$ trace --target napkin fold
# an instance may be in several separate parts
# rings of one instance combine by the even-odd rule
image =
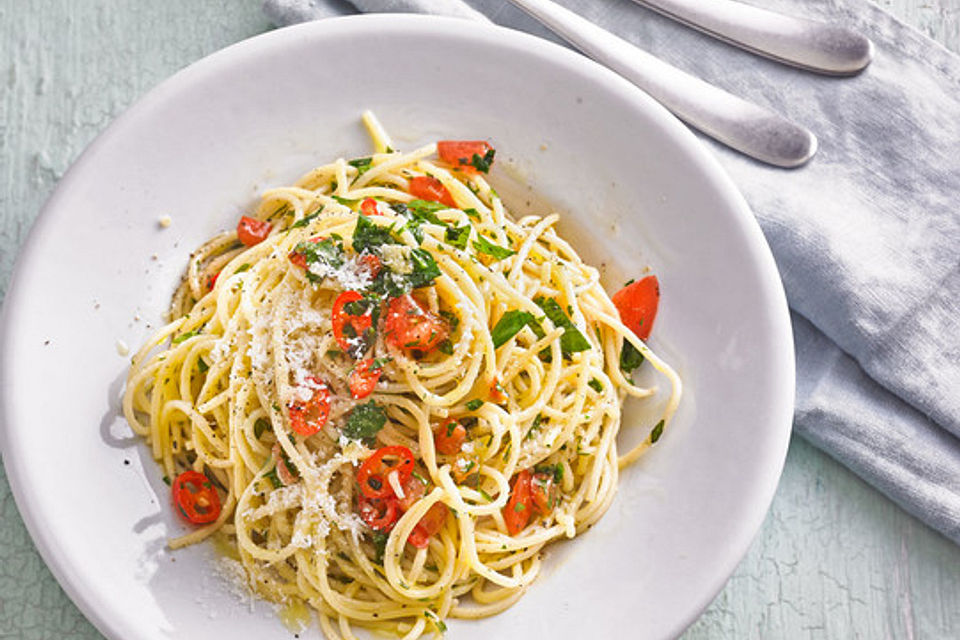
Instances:
[[[960,544],[960,59],[866,0],[825,0],[811,4],[787,0],[764,0],[760,6],[849,26],[866,34],[876,45],[875,61],[855,78],[831,78],[779,65],[719,42],[627,1],[557,2],[669,62],[745,98],[770,107],[811,128],[820,138],[820,151],[809,165],[794,171],[764,166],[706,138],[754,211],[775,256],[793,314],[798,376],[795,428],[799,434],[843,463],[914,515]],[[265,0],[264,12],[279,25],[362,11],[433,13],[494,22],[556,40],[556,36],[502,0]]]

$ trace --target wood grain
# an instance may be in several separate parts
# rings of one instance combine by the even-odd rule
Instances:
[[[765,638],[843,639],[852,638],[960,639],[960,549],[925,527],[825,455],[794,438],[780,486],[766,522],[742,564],[708,610],[685,634],[686,640]],[[5,294],[15,254],[46,197],[82,148],[130,103],[172,73],[211,52],[269,28],[257,2],[174,0],[93,0],[81,3],[70,0],[0,1],[0,297]],[[19,518],[5,476],[0,467],[0,636],[30,640],[69,638],[88,640],[101,638],[66,597],[39,558]],[[960,51],[960,0],[881,0],[881,5],[954,51]]]

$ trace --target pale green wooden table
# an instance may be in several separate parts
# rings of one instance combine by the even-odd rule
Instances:
[[[721,638],[898,639],[960,639],[960,548],[925,527],[825,455],[794,438],[776,498],[762,530],[729,584],[700,620],[683,636],[689,640]],[[155,84],[204,55],[269,28],[256,0],[166,0],[151,2],[140,0],[0,0],[0,299],[6,291],[14,257],[41,205],[72,160],[112,119]],[[0,638],[51,639],[100,637],[62,592],[36,552],[18,514],[4,474],[0,468]],[[883,6],[953,50],[960,51],[960,0],[881,0]]]

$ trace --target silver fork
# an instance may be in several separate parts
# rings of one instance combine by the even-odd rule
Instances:
[[[645,91],[686,123],[741,153],[768,164],[786,168],[798,167],[804,164],[817,152],[817,139],[810,131],[773,111],[742,99],[670,65],[572,12],[548,0],[510,0],[516,5],[596,61],[618,73]]]

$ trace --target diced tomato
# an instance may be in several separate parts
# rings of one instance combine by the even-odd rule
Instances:
[[[412,474],[401,485],[404,494],[404,498],[398,498],[398,505],[401,510],[405,512],[411,508],[415,502],[422,498],[426,490],[424,483]]]
[[[457,168],[463,169],[469,172],[474,172],[477,170],[472,163],[473,156],[476,155],[481,158],[485,158],[486,154],[493,149],[490,144],[485,141],[451,141],[446,140],[437,142],[437,150],[441,159]]]
[[[438,453],[449,455],[454,455],[460,452],[461,448],[466,437],[466,429],[458,422],[452,418],[448,418],[434,433],[435,447]]]
[[[256,245],[266,239],[272,229],[272,225],[268,222],[245,216],[243,216],[238,223],[237,232],[239,241],[248,247]]]
[[[174,502],[183,518],[192,524],[207,524],[216,521],[221,512],[221,505],[219,495],[209,479],[203,474],[193,470],[182,472],[173,482],[171,489]]]
[[[556,498],[557,490],[554,483],[554,478],[552,473],[537,472],[533,474],[531,481],[531,496],[533,505],[540,513],[545,515],[551,513],[556,503]]]
[[[353,290],[341,293],[334,302],[331,314],[332,331],[335,339],[342,350],[353,355],[357,353],[358,347],[362,347],[362,340],[356,340],[363,337],[365,331],[372,326],[372,309],[368,308],[363,314],[357,315],[350,314],[343,309],[346,304],[363,300],[363,295]]]
[[[531,475],[529,470],[523,470],[515,477],[510,497],[502,512],[507,529],[510,535],[515,535],[526,527],[530,519],[532,507],[531,490]]]
[[[657,276],[651,275],[627,285],[612,296],[612,300],[619,312],[621,321],[642,340],[646,340],[651,333],[656,316],[660,297],[660,291]]]
[[[452,196],[443,184],[437,179],[431,176],[418,176],[410,179],[409,186],[409,193],[418,199],[438,202],[454,209],[457,205]]]
[[[398,473],[397,479],[402,488],[404,483],[411,475],[415,462],[412,452],[409,448],[397,445],[380,448],[362,463],[357,472],[357,480],[361,491],[367,498],[378,499],[396,495],[388,479],[389,474]],[[396,463],[389,463],[384,459],[388,457],[396,457]]]
[[[288,406],[288,411],[290,426],[296,433],[305,436],[309,436],[318,432],[328,420],[330,409],[330,392],[325,383],[314,377],[308,377],[307,382],[312,391],[312,396],[308,401],[304,402],[297,400],[292,401]]]
[[[427,352],[437,347],[449,335],[449,327],[442,318],[423,308],[410,293],[390,300],[384,323],[386,341],[399,349],[412,349]]]
[[[358,500],[360,516],[366,524],[376,531],[386,531],[391,530],[399,517],[398,504],[395,497],[389,496],[382,499],[370,499],[361,494]]]
[[[382,215],[378,208],[377,201],[372,198],[366,198],[361,202],[360,209],[362,214],[367,216]]]
[[[429,538],[439,532],[442,528],[448,514],[448,508],[443,502],[438,502],[433,504],[416,525],[406,541],[418,548],[426,548],[429,543]]]
[[[451,474],[457,484],[465,484],[473,487],[477,486],[479,479],[479,460],[477,457],[460,454],[455,459],[451,467]]]
[[[349,388],[354,399],[361,399],[367,397],[373,392],[382,373],[382,367],[372,367],[374,360],[369,358],[358,362],[354,367],[349,376]]]
[[[489,397],[490,401],[496,404],[502,403],[506,401],[507,397],[506,393],[499,381],[498,377],[495,376],[491,382],[489,388]]]
[[[375,279],[382,269],[382,263],[380,259],[376,254],[364,253],[358,257],[358,261],[364,266],[370,275],[371,279]]]

